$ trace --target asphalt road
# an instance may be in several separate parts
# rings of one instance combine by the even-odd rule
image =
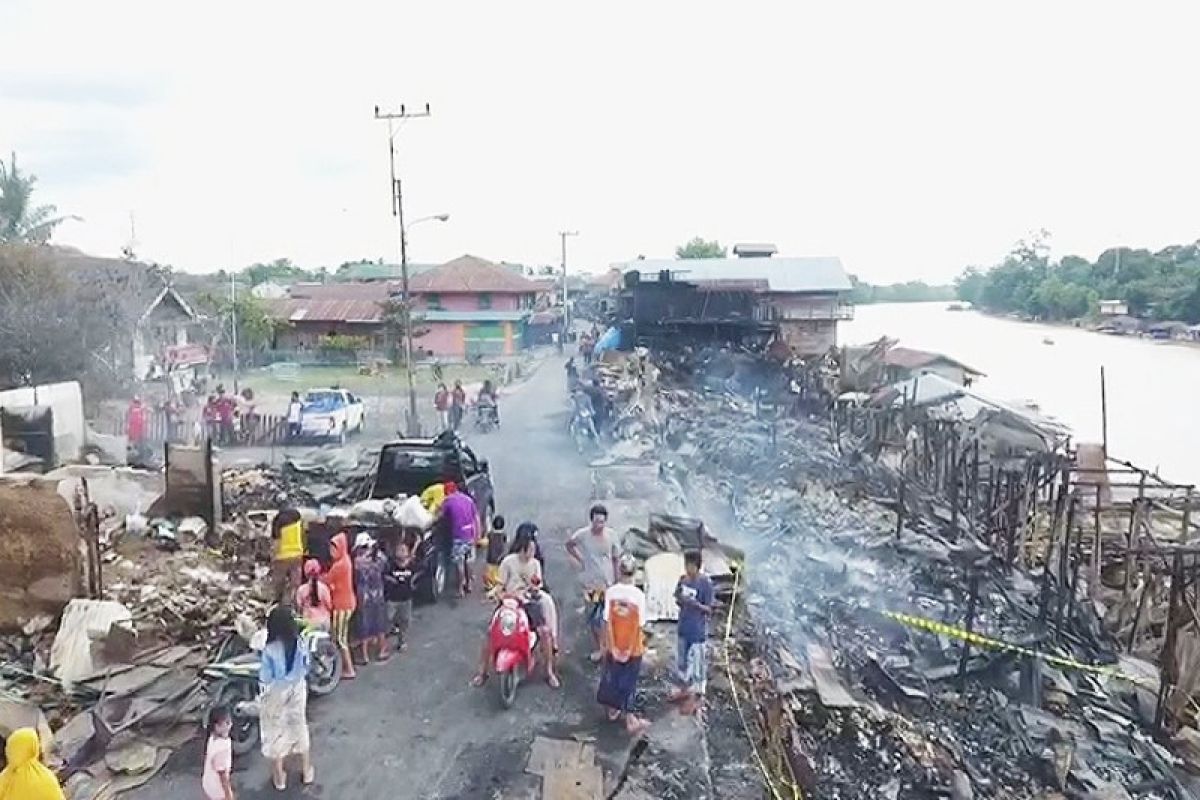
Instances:
[[[547,579],[559,605],[564,635],[560,690],[552,689],[540,680],[522,685],[514,709],[501,710],[494,680],[481,690],[469,687],[490,609],[478,596],[416,608],[409,649],[388,664],[362,668],[356,681],[343,683],[332,696],[309,704],[317,784],[303,789],[294,773],[286,793],[273,790],[266,762],[256,753],[235,763],[234,785],[239,799],[313,797],[364,800],[454,798],[537,798],[538,779],[522,772],[535,735],[595,740],[600,763],[609,775],[621,770],[631,745],[619,728],[606,723],[594,701],[596,673],[585,657],[590,647],[582,621],[580,591],[561,544],[569,532],[585,523],[591,495],[589,471],[566,437],[567,401],[561,364],[552,357],[528,380],[502,398],[503,427],[488,435],[466,435],[473,449],[491,460],[500,512],[508,518],[510,532],[524,519],[537,521],[547,548]],[[134,794],[133,798],[200,798],[201,747],[199,742],[176,753],[163,774]]]

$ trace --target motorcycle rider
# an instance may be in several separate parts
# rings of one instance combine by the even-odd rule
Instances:
[[[510,552],[501,562],[499,572],[499,590],[502,596],[516,597],[521,600],[530,625],[537,631],[541,657],[546,667],[546,680],[552,688],[562,686],[555,669],[555,657],[557,634],[557,611],[553,600],[542,584],[542,567],[537,557],[536,526],[533,522],[525,522],[518,526]],[[492,651],[490,635],[486,635],[481,654],[480,669],[471,682],[473,686],[482,686],[488,678],[495,655]]]
[[[477,396],[477,405],[481,414],[489,414],[497,428],[500,424],[498,404],[498,395],[490,379],[485,380]]]
[[[573,409],[572,424],[582,425],[594,441],[599,438],[596,426],[596,414],[592,399],[580,386],[576,386],[572,396]]]

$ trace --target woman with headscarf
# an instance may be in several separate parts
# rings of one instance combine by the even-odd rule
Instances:
[[[361,663],[366,664],[370,660],[369,651],[372,644],[377,645],[378,661],[382,664],[390,659],[387,641],[389,623],[384,585],[384,558],[377,550],[374,539],[367,532],[360,532],[356,538],[354,552],[354,576],[357,610],[357,623],[356,627],[357,641],[361,649]]]
[[[350,647],[350,621],[357,604],[353,582],[353,563],[350,555],[346,531],[340,531],[330,541],[331,563],[326,575],[326,581],[330,591],[332,606],[331,634],[342,655],[344,680],[356,678]]]
[[[263,690],[260,702],[260,725],[263,755],[272,762],[272,777],[275,788],[281,791],[286,789],[285,759],[293,755],[301,757],[303,784],[310,785],[316,776],[310,757],[310,741],[306,715],[308,657],[305,648],[301,646],[295,617],[289,608],[277,605],[270,613],[267,623],[267,644],[262,653],[259,676]]]
[[[32,728],[21,728],[13,732],[6,741],[5,752],[7,765],[0,774],[0,800],[65,800],[65,795],[53,773],[41,761],[41,747],[37,732]]]

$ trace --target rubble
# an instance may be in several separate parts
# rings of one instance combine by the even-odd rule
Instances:
[[[0,612],[11,609],[10,635],[0,638],[0,736],[6,724],[38,724],[46,744],[48,761],[65,781],[71,798],[109,798],[149,780],[163,765],[172,750],[194,736],[206,701],[199,671],[234,640],[259,627],[269,608],[267,577],[271,556],[270,521],[281,503],[295,503],[309,519],[322,516],[321,504],[356,501],[373,458],[323,450],[310,459],[291,458],[277,469],[262,465],[229,467],[222,471],[225,521],[212,525],[199,516],[165,515],[163,476],[158,473],[90,466],[66,468],[39,485],[0,485],[0,491],[16,495],[0,499],[0,536],[16,545],[4,562],[14,571],[1,573]],[[57,585],[54,571],[67,562],[73,577],[83,573],[78,555],[90,534],[94,557],[87,561],[96,581],[94,598],[86,598],[77,578],[67,588]],[[77,503],[76,519],[64,498]],[[16,566],[38,578],[28,582]]]
[[[636,396],[645,424],[593,465],[596,493],[639,509],[669,508],[704,521],[722,542],[742,548],[752,576],[743,595],[748,613],[727,645],[733,681],[753,699],[752,736],[778,785],[796,784],[810,798],[1025,798],[1084,797],[1191,798],[1176,769],[1183,761],[1149,738],[1146,727],[1154,721],[1158,668],[1118,652],[1102,621],[1086,603],[1070,601],[1050,637],[1043,620],[1048,579],[1038,563],[1028,571],[993,557],[990,542],[976,540],[960,515],[931,495],[914,491],[893,501],[897,487],[884,462],[836,440],[824,418],[794,414],[797,386],[828,387],[827,363],[819,362],[810,374],[748,367],[730,354],[711,350],[656,356],[657,386],[649,399],[622,368],[599,365],[616,402]],[[681,550],[681,537],[634,530],[625,545],[643,559]],[[969,647],[951,631],[965,627],[1018,647],[1065,658],[1052,664],[1003,648]],[[930,630],[906,627],[883,613],[900,611],[944,626]],[[1066,664],[1111,664],[1122,673],[1137,672],[1141,684]],[[1189,727],[1178,735],[1181,753],[1200,752],[1200,737]]]

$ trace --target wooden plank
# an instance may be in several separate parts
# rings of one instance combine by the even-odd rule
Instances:
[[[542,796],[543,800],[604,800],[603,773],[600,767],[593,765],[577,764],[572,767],[561,767],[553,770],[544,776]]]
[[[592,764],[595,758],[593,745],[572,740],[564,740],[538,736],[533,742],[525,772],[544,777],[556,769]]]
[[[807,648],[809,666],[821,703],[825,706],[831,708],[854,707],[858,705],[845,687],[833,666],[830,653],[818,644],[810,644]]]

